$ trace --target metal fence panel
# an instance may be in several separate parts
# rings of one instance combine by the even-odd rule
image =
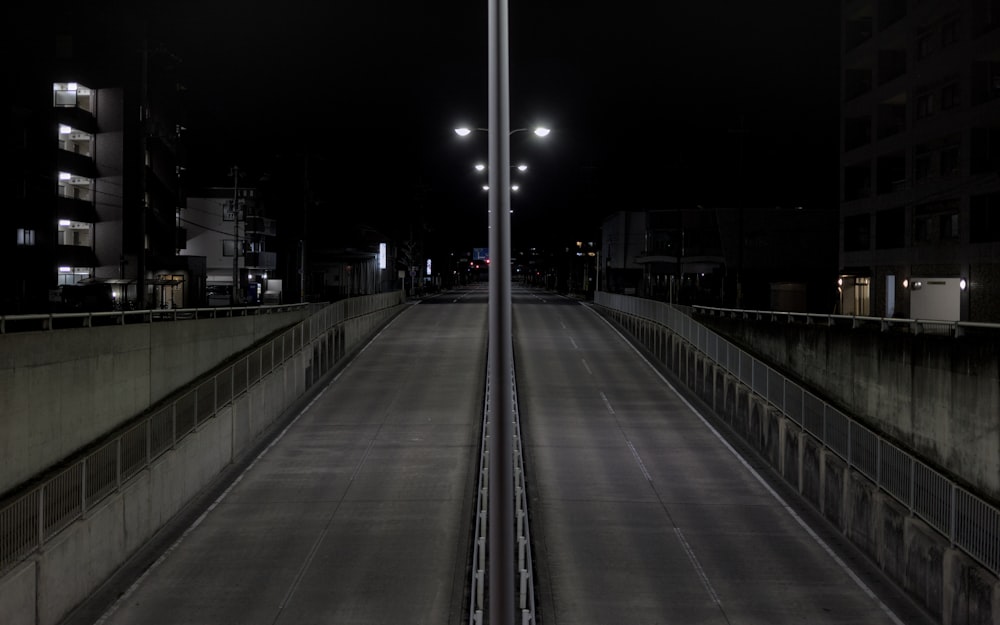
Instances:
[[[81,515],[83,502],[82,491],[83,483],[82,463],[78,462],[60,472],[45,483],[42,487],[42,526],[43,538],[49,537],[67,526]]]
[[[739,379],[748,387],[752,385],[753,365],[754,360],[752,356],[742,350],[738,350],[739,365],[738,372]]]
[[[88,508],[92,506],[109,494],[117,489],[119,472],[118,461],[118,447],[119,441],[117,438],[108,442],[90,454],[85,459],[85,501]]]
[[[951,536],[950,526],[951,510],[951,498],[952,486],[946,478],[920,461],[914,461],[914,482],[913,511],[937,529],[947,536]]]
[[[268,374],[272,372],[274,359],[273,356],[275,345],[275,341],[270,341],[261,348],[261,371],[262,375]]]
[[[908,506],[912,506],[913,462],[909,454],[886,440],[880,439],[880,486],[897,499]]]
[[[228,404],[233,400],[232,368],[230,367],[215,376],[216,390],[216,410]]]
[[[754,393],[763,397],[767,397],[768,367],[764,363],[754,358],[751,358],[752,362],[751,366],[752,376],[752,389]]]
[[[198,385],[196,389],[196,417],[198,423],[204,422],[214,414],[215,408],[215,384],[214,377]]]
[[[1000,543],[997,539],[1000,534],[1000,510],[962,489],[957,489],[955,498],[956,514],[955,540],[957,544],[989,567],[993,571],[1000,571]]]
[[[33,550],[40,542],[38,530],[40,525],[38,517],[39,509],[39,490],[35,489],[12,501],[0,510],[0,571],[4,570],[13,564],[19,561],[21,557]]]
[[[120,450],[121,456],[121,479],[123,483],[135,475],[145,467],[148,461],[147,454],[147,437],[150,421],[146,419],[122,433]]]
[[[194,389],[181,396],[175,403],[175,435],[178,440],[193,430],[199,422],[204,420],[197,418],[197,389]]]
[[[233,364],[233,397],[237,397],[247,391],[247,386],[248,365],[247,358],[241,358]]]
[[[166,407],[157,412],[150,418],[149,427],[149,457],[151,461],[172,447],[174,443],[174,435],[172,407]]]
[[[804,422],[803,390],[798,384],[786,379],[784,386],[784,406],[785,412],[791,420],[800,425]]]
[[[247,357],[247,369],[248,385],[252,386],[258,382],[261,376],[261,349],[256,349]]]
[[[849,421],[847,416],[831,406],[825,404],[824,411],[824,441],[826,445],[845,460],[849,460]]]
[[[822,440],[824,433],[823,422],[824,404],[818,397],[807,391],[803,390],[803,415],[802,424],[805,429],[818,438]]]
[[[850,462],[861,472],[877,484],[879,480],[879,439],[873,431],[856,422],[849,421],[850,435]]]
[[[784,394],[785,378],[781,373],[769,367],[767,369],[767,392],[766,397],[769,402],[781,410],[785,410],[785,392]]]

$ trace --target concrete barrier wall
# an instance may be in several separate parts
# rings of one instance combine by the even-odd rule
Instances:
[[[617,323],[646,348],[652,357],[674,374],[772,466],[774,470],[902,588],[945,625],[1000,625],[1000,579],[952,546],[950,542],[886,493],[880,491],[872,481],[850,468],[843,459],[758,397],[744,384],[661,325],[661,332],[638,329],[651,322],[598,306],[600,312]]]
[[[992,336],[967,336],[956,338],[934,335],[881,332],[877,329],[837,327],[704,317],[698,320],[827,397],[836,398],[840,407],[935,464],[941,466],[995,500],[1000,500],[1000,430],[997,426],[997,416],[1000,412],[1000,343]]]
[[[241,317],[190,320],[6,334],[0,336],[0,494],[7,492],[133,418],[186,384],[273,333],[301,321],[308,311],[301,310]]]
[[[311,385],[404,308],[397,306],[344,321],[320,336],[273,370],[179,441],[173,449],[165,453],[77,521],[46,542],[35,554],[0,577],[0,622],[4,625],[55,625],[145,543],[234,460],[251,447],[268,427],[307,391],[307,376]],[[315,360],[313,345],[340,343],[340,349],[324,363]]]

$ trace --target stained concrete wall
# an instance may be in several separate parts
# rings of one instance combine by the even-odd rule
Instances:
[[[5,493],[127,421],[187,383],[264,338],[305,318],[306,308],[292,311],[241,317],[175,321],[0,335],[0,494]]]
[[[290,358],[279,365],[209,419],[199,423],[195,430],[89,511],[86,516],[55,535],[26,560],[0,577],[0,622],[4,625],[56,625],[175,515],[183,507],[247,449],[299,398],[342,360],[403,309],[401,304],[349,319],[323,333]]]
[[[848,328],[749,320],[735,320],[704,316],[697,320],[758,356],[757,357],[828,398],[846,412],[919,454],[922,458],[951,472],[985,495],[1000,500],[1000,379],[1000,337],[978,335],[955,338],[937,335],[882,332],[875,328]]]
[[[598,306],[597,310],[614,321],[644,346],[655,360],[668,369],[764,458],[793,488],[889,576],[944,625],[1000,625],[1000,579],[958,550],[920,519],[910,514],[908,509],[883,492],[823,444],[765,402],[740,381],[659,323]]]

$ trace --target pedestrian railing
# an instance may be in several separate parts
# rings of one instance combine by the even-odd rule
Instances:
[[[0,574],[27,557],[60,531],[87,515],[89,511],[177,445],[186,437],[293,357],[322,339],[334,327],[348,320],[363,318],[401,303],[400,293],[388,293],[329,304],[274,338],[254,348],[248,353],[124,429],[99,442],[83,453],[0,503]],[[366,335],[378,322],[374,319],[358,331],[358,337]],[[338,352],[343,355],[345,345],[341,345]]]
[[[688,314],[665,303],[616,294],[597,292],[594,304],[617,312],[655,322],[686,341],[744,384],[859,473],[863,475],[963,551],[995,574],[1000,574],[1000,509],[962,486],[909,452],[810,392],[794,381],[698,322]],[[988,324],[946,323],[954,337],[972,329],[989,331],[1000,327]],[[900,319],[901,327],[914,328],[913,322],[926,329],[926,323]],[[737,312],[752,315],[761,314],[785,316],[789,313]],[[817,315],[814,320],[826,319],[829,324],[831,316]],[[847,318],[835,318],[832,323],[847,323]],[[875,320],[895,324],[896,320]],[[722,314],[716,308],[712,314]]]
[[[239,317],[274,314],[319,307],[315,304],[297,303],[296,304],[235,307],[180,308],[172,309],[127,310],[115,311],[67,313],[47,313],[16,315],[0,315],[0,334],[33,331],[49,331],[59,329],[83,328],[150,323],[162,321],[176,321],[202,319]]]

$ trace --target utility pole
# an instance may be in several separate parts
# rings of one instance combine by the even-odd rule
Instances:
[[[141,53],[141,72],[140,87],[141,115],[139,137],[139,190],[140,196],[139,235],[138,248],[136,256],[136,309],[146,309],[146,261],[147,215],[149,208],[147,200],[147,179],[146,170],[147,166],[148,136],[150,132],[149,95],[149,63],[148,40],[144,35]],[[123,227],[123,235],[128,230]]]
[[[240,245],[239,232],[240,211],[239,198],[239,170],[238,166],[234,166],[229,173],[233,176],[234,192],[232,210],[233,221],[234,225],[233,230],[234,235],[233,248],[233,265],[232,269],[233,277],[233,285],[231,295],[231,305],[236,306],[241,302],[238,294],[239,286],[239,249]]]
[[[300,304],[306,301],[305,293],[306,287],[306,238],[308,230],[308,213],[310,205],[309,176],[309,159],[308,150],[303,156],[303,226],[302,237],[300,241]]]

